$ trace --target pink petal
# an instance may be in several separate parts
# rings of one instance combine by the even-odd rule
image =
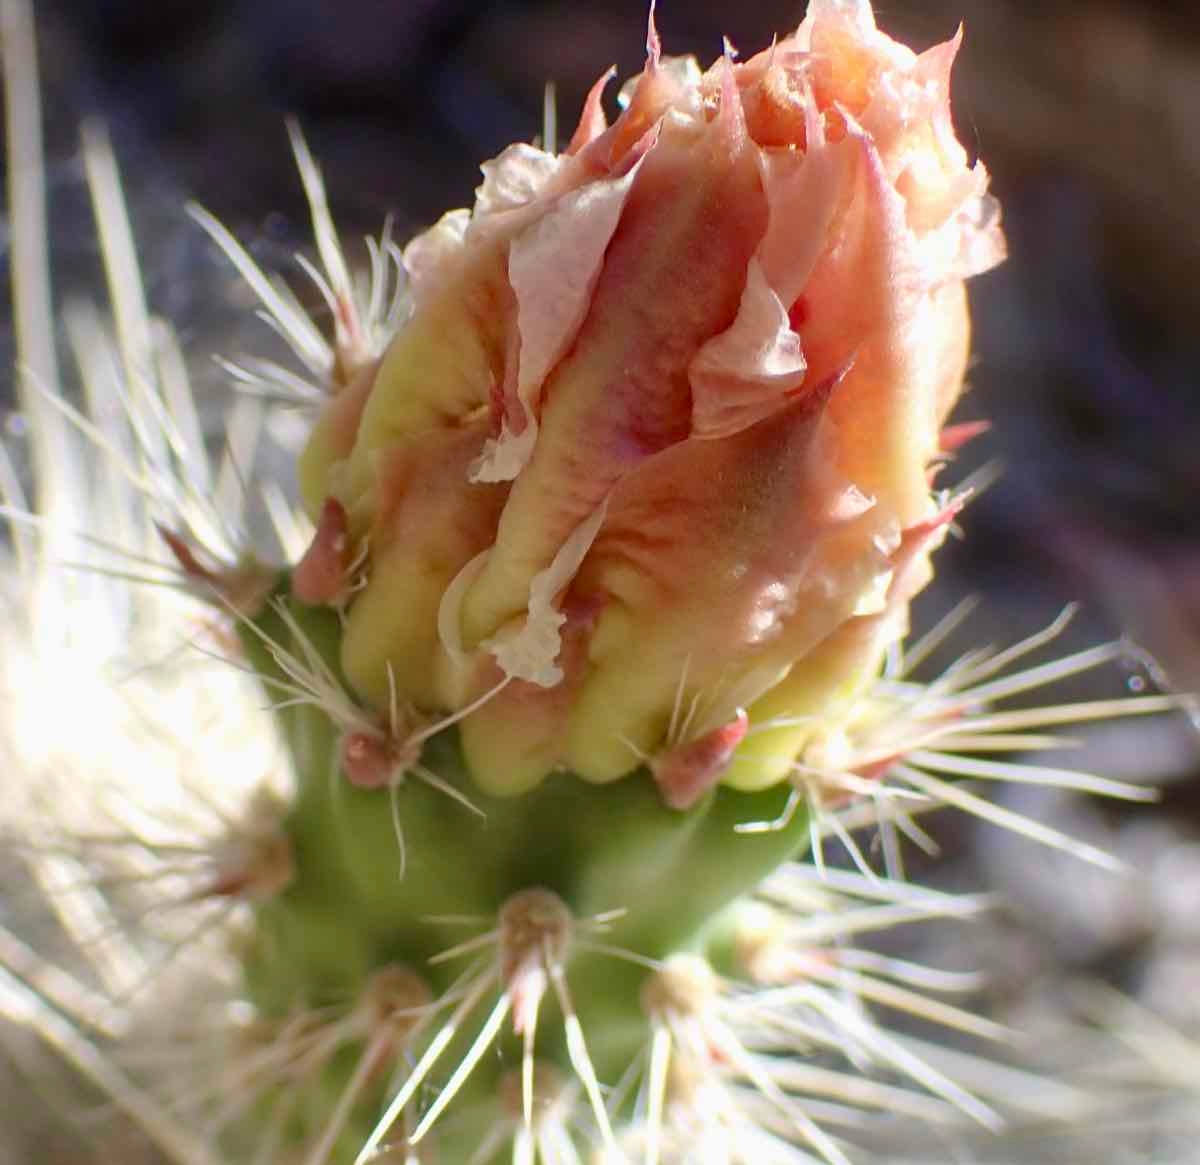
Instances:
[[[938,423],[930,390],[936,384],[944,347],[965,333],[966,319],[952,315],[950,332],[941,327],[940,300],[923,288],[922,274],[905,219],[903,202],[887,180],[880,157],[868,138],[853,131],[847,139],[854,158],[846,196],[827,234],[827,244],[792,314],[813,376],[821,379],[850,364],[850,371],[830,406],[839,432],[839,469],[865,494],[875,498],[900,525],[921,519],[927,509],[925,466],[935,453]]]
[[[569,535],[547,568],[534,576],[530,583],[528,604],[525,616],[518,626],[506,628],[482,643],[482,647],[491,652],[505,675],[544,687],[555,687],[563,678],[564,672],[557,662],[562,643],[560,630],[568,617],[558,609],[558,598],[574,577],[592,545],[605,519],[607,507],[605,500]]]
[[[505,426],[499,438],[487,446],[473,476],[478,481],[513,480],[530,457],[536,436],[542,386],[551,370],[566,353],[586,315],[607,248],[618,223],[639,167],[635,165],[624,177],[593,182],[561,197],[544,215],[515,238],[509,249],[508,275],[516,300],[520,341],[515,403],[506,409]]]
[[[929,517],[902,531],[900,542],[890,559],[893,573],[886,600],[891,608],[898,608],[908,603],[928,582],[932,574],[929,559],[932,552],[944,539],[952,523],[965,505],[965,498],[954,498]]]
[[[807,47],[812,45],[813,30],[822,31],[832,25],[839,28],[848,28],[865,39],[877,31],[871,0],[809,0],[804,20],[796,34],[796,39]]]
[[[829,233],[839,211],[844,207],[855,171],[855,146],[848,142],[826,144],[820,116],[809,116],[808,149],[804,152],[771,150],[763,152],[761,162],[764,186],[770,210],[768,230],[757,253],[768,283],[790,311],[807,282],[821,253],[829,247]]]
[[[731,327],[702,346],[689,367],[689,380],[693,393],[692,435],[699,437],[724,437],[751,425],[782,406],[804,381],[806,364],[799,337],[790,327],[787,311],[767,282],[760,263],[752,258],[737,317]]]
[[[554,369],[543,390],[541,434],[529,462],[515,482],[498,531],[495,550],[463,603],[464,631],[468,642],[479,642],[527,607],[531,579],[548,566],[568,536],[601,502],[617,481],[650,455],[687,437],[692,423],[687,369],[700,345],[735,319],[747,264],[766,223],[754,151],[720,121],[700,130],[668,123],[638,171],[574,346]]]
[[[414,298],[419,301],[427,297],[431,288],[443,278],[462,250],[471,213],[463,207],[446,213],[433,226],[414,237],[403,250],[403,263]]]
[[[445,690],[442,661],[449,663],[441,649],[437,628],[438,608],[444,591],[465,564],[489,545],[508,487],[471,485],[467,480],[467,467],[479,447],[484,421],[473,425],[426,432],[420,440],[390,449],[376,456],[375,513],[369,536],[368,587],[357,596],[347,613],[342,649],[343,668],[352,685],[379,707],[387,707],[389,663],[402,698],[422,708],[452,707],[459,701]]]
[[[482,165],[483,181],[476,191],[476,200],[472,218],[474,224],[485,217],[521,208],[532,203],[561,166],[560,157],[524,143],[517,143],[506,148],[501,154]]]
[[[824,393],[816,392],[725,439],[683,442],[649,459],[616,486],[607,519],[571,591],[599,603],[600,613],[589,647],[589,668],[572,711],[567,759],[573,769],[592,779],[613,779],[635,766],[625,740],[652,754],[661,746],[681,676],[687,675],[687,697],[702,692],[708,701],[696,727],[699,734],[728,721],[734,709],[751,701],[852,612],[862,590],[886,564],[872,543],[878,525],[870,511],[848,520],[839,513],[846,486],[830,464],[837,436],[822,419]]]
[[[608,125],[602,102],[603,93],[608,84],[616,75],[616,67],[610,67],[592,86],[586,98],[578,125],[565,151],[566,155],[573,155],[578,153],[607,130]]]

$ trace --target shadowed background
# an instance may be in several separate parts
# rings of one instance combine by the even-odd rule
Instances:
[[[1200,233],[1194,221],[1200,201],[1200,12],[1190,0],[1019,3],[1014,0],[896,0],[876,5],[880,26],[918,49],[951,36],[961,18],[968,30],[955,81],[956,118],[962,140],[986,159],[1004,211],[1012,258],[973,285],[977,359],[959,418],[989,417],[995,425],[944,479],[950,483],[991,460],[1003,462],[1003,474],[967,512],[965,541],[944,549],[938,585],[920,604],[925,623],[970,590],[986,597],[961,646],[1020,637],[1048,620],[1071,597],[1085,601],[1071,645],[1126,631],[1148,648],[1179,688],[1200,690],[1200,402],[1195,371],[1200,365]],[[564,141],[588,86],[612,62],[624,76],[641,68],[646,0],[500,0],[208,0],[37,0],[60,277],[66,289],[93,286],[98,271],[77,156],[78,123],[93,114],[108,124],[127,180],[154,307],[173,317],[198,352],[230,349],[211,296],[233,295],[224,264],[181,209],[193,197],[223,219],[265,265],[293,272],[292,251],[309,245],[305,212],[282,121],[295,112],[325,173],[336,220],[346,238],[376,231],[390,213],[402,238],[471,198],[479,161],[540,132],[543,82],[554,80]],[[998,1005],[1036,1015],[1065,972],[1100,971],[1183,1023],[1200,1023],[1195,977],[1200,976],[1200,819],[1195,740],[1178,725],[1137,724],[1088,736],[1085,759],[1115,776],[1166,782],[1163,805],[1120,814],[1030,793],[1012,804],[1121,852],[1140,873],[1128,884],[1035,851],[1027,843],[947,822],[945,878],[1007,891],[1013,904],[979,955],[994,970]],[[779,0],[661,0],[658,21],[667,51],[718,55],[723,34],[750,53],[800,20],[799,5]],[[216,389],[219,376],[199,359],[198,377]],[[1134,677],[1109,676],[1106,692]]]

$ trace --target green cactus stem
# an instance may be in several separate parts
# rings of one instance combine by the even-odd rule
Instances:
[[[682,951],[704,952],[724,910],[802,848],[807,838],[807,816],[799,811],[784,828],[748,834],[734,831],[737,824],[775,820],[787,799],[787,786],[749,795],[718,786],[685,812],[667,808],[649,771],[602,786],[560,772],[523,796],[497,799],[473,789],[459,749],[456,729],[450,727],[427,741],[421,763],[472,799],[479,816],[421,780],[407,779],[395,790],[395,821],[388,789],[355,789],[339,772],[339,728],[316,708],[301,705],[280,710],[279,719],[294,766],[297,791],[285,827],[293,848],[295,876],[286,890],[256,907],[256,935],[245,969],[250,998],[265,1015],[284,1016],[301,1001],[308,1007],[359,996],[370,976],[391,963],[417,968],[437,994],[449,990],[463,969],[460,963],[429,961],[469,936],[451,917],[493,918],[511,896],[537,886],[558,895],[578,921],[604,917],[603,947],[629,955],[575,948],[566,968],[600,1080],[614,1083],[646,1044],[649,1032],[639,1001],[649,962]],[[269,682],[286,680],[264,639],[294,651],[296,626],[336,670],[340,627],[336,612],[299,605],[282,588],[240,637],[253,665]],[[471,1094],[495,1095],[500,1078],[516,1061],[515,1042],[503,1056],[482,1062]],[[546,1023],[537,1053],[540,1059],[567,1065],[561,1025]],[[336,1076],[349,1070],[339,1059],[328,1071]],[[395,823],[403,830],[403,869]],[[293,620],[284,621],[276,604],[285,604]],[[477,1030],[486,1009],[471,1020]],[[458,1037],[465,1047],[474,1032]]]

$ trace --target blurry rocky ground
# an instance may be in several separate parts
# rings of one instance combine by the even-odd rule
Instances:
[[[1191,0],[889,0],[876,6],[887,31],[920,47],[948,37],[962,18],[968,34],[956,78],[956,115],[963,138],[986,158],[1004,208],[1012,259],[974,286],[977,362],[961,418],[989,417],[994,429],[961,457],[962,475],[995,460],[1004,472],[968,510],[963,541],[943,551],[939,581],[918,608],[925,623],[970,591],[985,599],[958,642],[1010,641],[1049,621],[1069,598],[1084,602],[1067,646],[1125,632],[1148,649],[1178,688],[1200,690],[1200,328],[1200,228],[1200,11]],[[80,118],[97,115],[109,125],[129,186],[155,308],[175,318],[191,351],[237,350],[242,304],[208,243],[180,211],[186,197],[205,203],[268,265],[284,266],[307,238],[303,206],[282,126],[285,113],[297,113],[325,170],[340,227],[348,237],[374,231],[389,213],[403,236],[470,198],[478,160],[540,130],[543,81],[554,79],[564,119],[610,61],[626,74],[639,68],[645,0],[207,0],[36,0],[49,109],[56,247],[64,287],[86,290],[98,270],[75,149]],[[1200,790],[1195,739],[1179,721],[1096,728],[1077,761],[1122,778],[1163,783],[1162,803],[1129,811],[1026,790],[1013,805],[1115,851],[1134,868],[1130,878],[1098,873],[996,831],[945,818],[937,831],[946,855],[927,872],[946,885],[998,889],[1007,904],[972,939],[974,949],[933,952],[989,971],[992,1009],[1035,1032],[1050,1033],[1080,1004],[1074,981],[1099,976],[1184,1031],[1200,1032]],[[751,50],[801,16],[792,0],[659,0],[659,22],[668,50],[717,55],[722,33]],[[1193,1141],[1169,1148],[1171,1118],[1153,1117],[1142,1140],[1088,1144],[1051,1135],[995,1149],[996,1160],[1200,1161]],[[84,1138],[38,1127],[41,1161],[65,1161]],[[1172,1070],[1184,1071],[1184,1051],[1146,1036]],[[219,392],[220,374],[203,357],[195,363],[201,386]],[[1133,669],[1105,678],[1109,691],[1140,679]]]

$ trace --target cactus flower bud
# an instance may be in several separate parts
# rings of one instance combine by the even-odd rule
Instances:
[[[663,57],[651,18],[646,67],[622,92],[623,112],[608,126],[597,82],[565,154],[517,144],[486,165],[473,209],[450,213],[405,250],[414,308],[377,366],[330,400],[301,465],[303,492],[314,514],[345,510],[349,536],[365,552],[364,586],[348,609],[342,665],[361,695],[382,707],[393,687],[417,708],[453,710],[507,675],[513,681],[461,726],[472,774],[490,792],[520,792],[563,765],[590,781],[617,779],[652,757],[662,763],[745,717],[793,723],[750,737],[751,765],[731,745],[706,778],[757,788],[778,780],[806,730],[796,722],[826,710],[848,684],[873,669],[883,639],[902,629],[904,601],[917,586],[889,587],[904,536],[939,512],[927,481],[942,425],[961,388],[969,334],[962,281],[999,260],[1004,248],[983,165],[970,165],[950,123],[949,76],[960,38],[917,55],[876,30],[869,3],[816,0],[799,29],[743,63],[731,49],[704,73],[693,60]],[[686,780],[697,797],[705,783],[694,770]]]
[[[961,786],[959,778],[1044,784],[1143,801],[1147,790],[1087,773],[991,757],[1055,746],[1052,726],[1173,710],[1170,696],[1014,708],[1002,702],[1129,655],[1123,642],[1029,664],[1071,616],[1005,649],[972,651],[930,683],[913,674],[962,619],[959,607],[879,673],[963,498],[932,493],[934,466],[980,428],[945,423],[961,385],[969,332],[962,284],[1004,249],[981,166],[969,166],[948,118],[948,75],[959,40],[917,55],[877,32],[868,0],[814,0],[799,30],[741,64],[731,47],[709,70],[662,55],[651,15],[647,62],[609,126],[598,81],[564,154],[516,145],[487,164],[473,209],[453,212],[400,253],[385,231],[360,282],[341,255],[315,161],[292,129],[321,264],[306,264],[335,321],[328,338],[207,212],[192,212],[242,274],[305,369],[304,377],[259,357],[226,365],[238,381],[331,393],[301,462],[301,488],[315,528],[306,551],[274,482],[264,497],[292,569],[269,568],[232,536],[241,515],[210,506],[207,450],[169,330],[145,315],[111,153],[90,135],[83,150],[115,303],[115,348],[97,323],[74,328],[87,409],[30,410],[47,455],[38,471],[47,548],[80,530],[100,571],[157,584],[113,605],[98,636],[91,590],[45,591],[41,564],[28,572],[27,638],[70,666],[14,670],[7,728],[45,803],[63,801],[63,825],[47,835],[34,813],[17,856],[57,894],[50,933],[74,940],[84,978],[53,968],[0,926],[0,1014],[34,1028],[176,1161],[353,1162],[583,1161],[849,1161],[816,1117],[912,1116],[948,1129],[961,1117],[994,1132],[1015,1104],[979,1072],[977,1097],[868,1013],[870,1004],[987,1040],[1005,1030],[923,991],[957,990],[958,977],[869,955],[845,939],[919,917],[967,917],[985,900],[905,887],[898,833],[927,841],[904,804],[949,805],[1106,868],[1104,852]],[[236,717],[208,671],[175,664],[180,590],[218,609],[214,639],[270,701],[274,722]],[[89,720],[87,757],[45,751],[47,714],[63,709],[62,677],[86,684],[71,706],[109,708],[118,673],[121,715]],[[84,476],[109,486],[90,498],[53,473],[78,461],[57,414],[72,417],[108,460]],[[190,1006],[162,1033],[164,952]],[[110,415],[102,389],[119,366],[139,376],[119,394],[130,416]],[[156,528],[163,544],[130,547],[131,571],[106,565],[128,537]],[[862,823],[877,826],[885,880],[854,838]],[[834,835],[860,873],[825,868],[824,836]],[[140,1031],[181,1044],[165,1056],[129,1045]],[[228,465],[252,459],[235,412]],[[207,738],[226,717],[231,731],[218,756]],[[41,788],[61,766],[70,797]]]

